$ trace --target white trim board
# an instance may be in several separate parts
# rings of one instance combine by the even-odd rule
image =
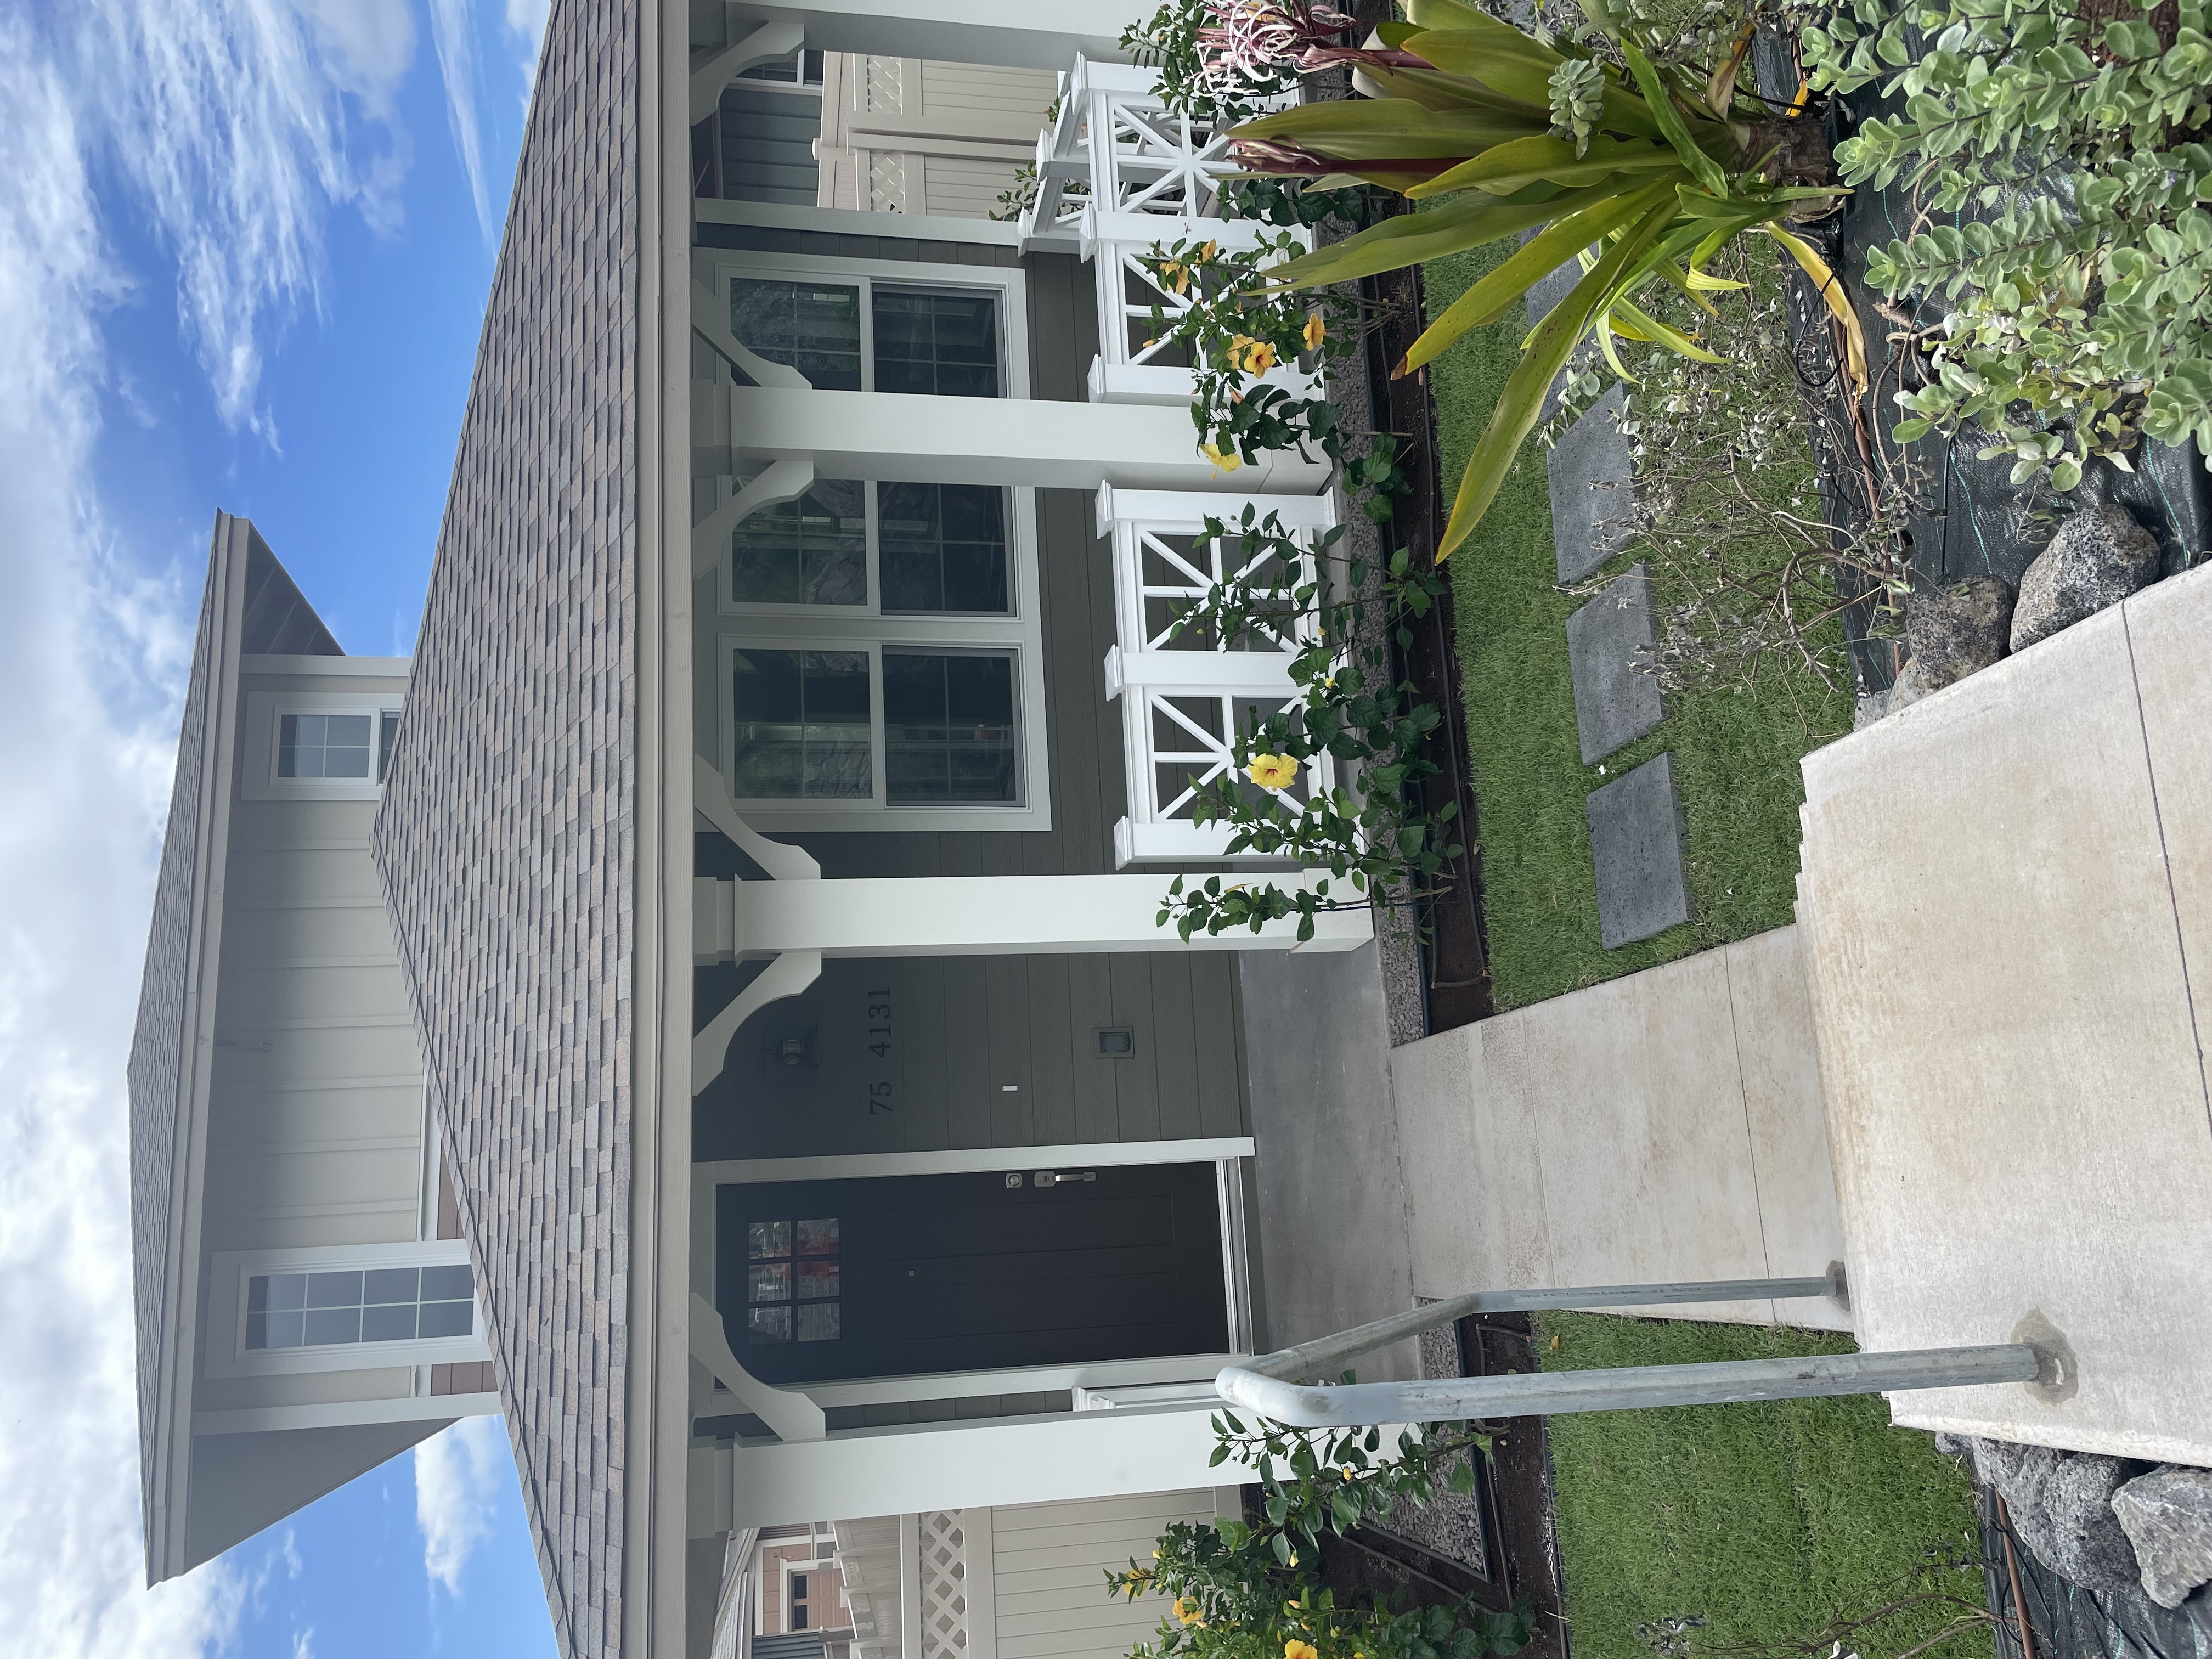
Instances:
[[[984,1172],[1075,1165],[1116,1167],[1166,1164],[1208,1163],[1256,1156],[1256,1144],[1249,1136],[1182,1140],[1064,1145],[1018,1148],[984,1148],[702,1162],[693,1164],[695,1185],[711,1188],[718,1185]]]
[[[192,1418],[192,1433],[198,1437],[336,1427],[411,1421],[434,1421],[471,1416],[499,1414],[505,1409],[496,1391],[438,1395],[423,1395],[198,1412]]]
[[[696,222],[808,232],[872,235],[928,242],[1019,247],[1024,239],[1020,222],[811,206],[701,198],[695,203]]]

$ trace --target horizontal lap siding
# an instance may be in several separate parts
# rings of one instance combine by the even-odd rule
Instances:
[[[1106,1575],[1147,1560],[1160,1533],[1175,1522],[1204,1523],[1215,1515],[1212,1492],[1196,1490],[1053,1504],[1001,1508],[993,1510],[994,1620],[1000,1659],[1121,1659],[1135,1643],[1150,1638],[1168,1607],[1164,1598],[1146,1595],[1132,1601],[1108,1595]]]

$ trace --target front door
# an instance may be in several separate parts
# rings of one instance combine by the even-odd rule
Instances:
[[[1224,1351],[1229,1346],[1216,1171],[1212,1164],[1175,1164],[720,1186],[716,1192],[716,1299],[732,1346],[747,1370],[765,1382],[784,1383],[1079,1363]]]

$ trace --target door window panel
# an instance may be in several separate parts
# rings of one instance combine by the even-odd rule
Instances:
[[[733,532],[732,592],[737,603],[859,606],[866,604],[866,486],[859,481],[823,480],[794,501],[776,504],[750,514]]]
[[[982,292],[933,292],[876,284],[872,290],[875,386],[878,391],[948,396],[994,398],[1000,395],[996,296]]]
[[[863,388],[860,286],[802,279],[737,277],[731,283],[731,330],[736,340],[764,359],[797,369],[814,388],[858,391]]]
[[[869,799],[872,796],[872,714],[868,657],[866,652],[746,649],[735,653],[732,678],[736,756],[732,789],[739,799]]]
[[[1017,799],[1018,775],[1012,653],[933,653],[887,649],[884,659],[888,799],[892,805],[1002,803]]]
[[[998,487],[886,483],[879,485],[879,537],[882,572],[882,608],[886,611],[916,613],[950,612],[1005,615],[1010,611],[1005,491]]]
[[[838,1218],[831,1216],[748,1222],[747,1227],[746,1328],[749,1346],[836,1341],[841,1334]],[[789,1256],[796,1242],[796,1260],[764,1261],[765,1254]],[[799,1299],[795,1308],[790,1304],[795,1289]]]

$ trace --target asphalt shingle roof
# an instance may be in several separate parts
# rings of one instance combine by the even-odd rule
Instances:
[[[459,1206],[491,1332],[495,1369],[562,1653],[580,1659],[617,1655],[621,1636],[631,1084],[635,653],[636,335],[638,8],[622,0],[556,0],[550,18],[503,245],[493,283],[404,715],[373,841],[434,1093],[460,1184]]]

